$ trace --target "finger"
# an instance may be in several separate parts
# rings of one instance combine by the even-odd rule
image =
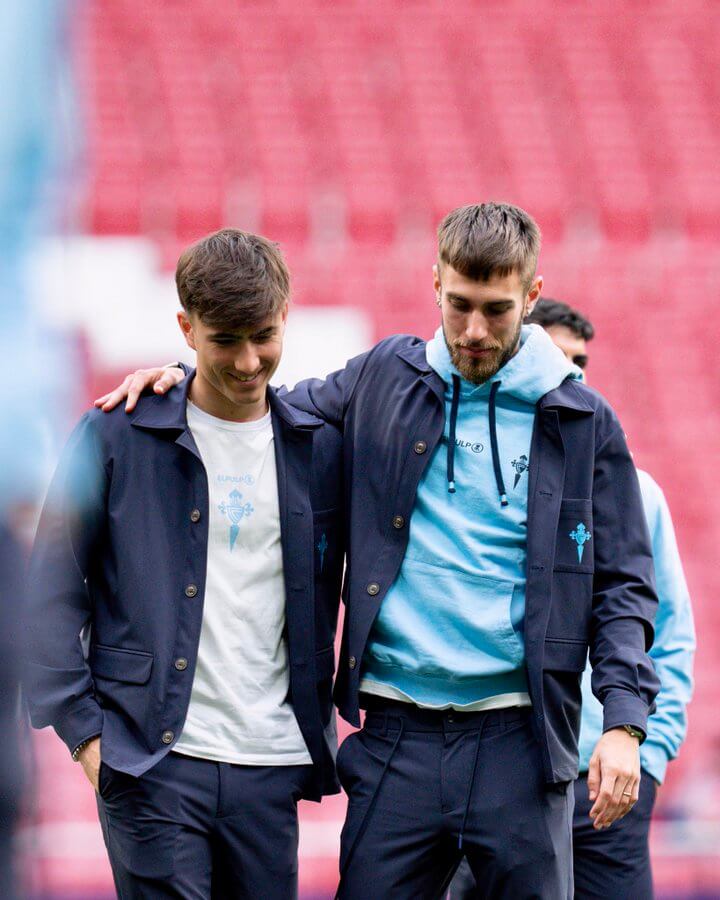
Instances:
[[[104,412],[108,412],[115,408],[125,397],[126,393],[122,388],[117,388],[108,395],[107,398],[101,407]]]
[[[107,401],[111,394],[108,393],[94,400],[93,405],[96,407],[102,407]]]
[[[126,397],[128,388],[133,375],[128,375],[121,383],[118,387],[104,396],[104,398],[100,398],[103,402],[101,407],[104,412],[108,412],[114,408]]]
[[[594,757],[590,759],[587,783],[588,783],[589,801],[596,801],[601,779],[600,776],[600,766],[599,761]]]
[[[604,827],[611,822],[607,821],[609,808],[611,809],[613,793],[617,776],[614,774],[605,773],[602,778],[597,799],[589,814],[593,820],[593,824],[596,829]]]
[[[626,809],[632,801],[632,789],[634,777],[631,775],[625,777],[619,776],[616,781],[613,793],[613,804],[620,810],[626,811]]]
[[[162,375],[155,384],[154,387],[155,392],[160,393],[164,393],[173,387],[177,382],[176,373],[181,371],[178,369],[173,370],[175,371],[165,370]]]
[[[143,391],[149,384],[144,377],[140,376],[136,373],[131,382],[127,392],[127,398],[125,406],[125,411],[129,413],[135,409],[138,400]]]

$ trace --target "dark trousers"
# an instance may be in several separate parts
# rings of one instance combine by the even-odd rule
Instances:
[[[607,829],[595,832],[588,814],[592,805],[588,799],[587,776],[582,776],[575,783],[575,813],[573,827],[575,870],[575,897],[579,900],[591,900],[611,897],[620,900],[653,900],[652,878],[649,848],[649,827],[655,801],[657,785],[653,778],[643,769],[637,802],[630,813]]]
[[[101,765],[98,805],[100,818],[118,895],[123,900],[233,900],[263,898],[286,900],[297,897],[297,853],[298,835],[297,804],[311,770],[311,766],[247,766],[224,764],[171,754],[138,779]]]
[[[338,895],[343,900],[397,900],[442,897],[462,856],[466,855],[486,898],[569,900],[572,896],[571,829],[573,793],[566,784],[547,791],[543,782],[539,747],[531,729],[530,714],[525,708],[473,713],[423,711],[409,704],[373,701],[362,730],[345,739],[338,757],[338,774],[350,800],[341,840],[341,879]]]
[[[588,815],[592,805],[588,798],[587,775],[582,776],[574,783],[575,803],[573,826],[573,843],[575,894],[576,900],[598,900],[631,898],[635,900],[652,900],[653,894],[649,847],[649,827],[656,794],[656,782],[643,770],[638,801],[630,813],[607,829],[596,832]],[[476,887],[475,879],[468,863],[464,861],[453,880],[450,894],[451,900],[469,900],[484,896]]]

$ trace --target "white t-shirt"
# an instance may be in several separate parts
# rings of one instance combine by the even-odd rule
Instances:
[[[270,413],[257,421],[238,423],[213,417],[188,401],[187,420],[207,472],[209,491],[209,527],[206,588],[198,656],[186,722],[174,751],[195,757],[244,765],[291,765],[312,762],[287,696],[289,681],[287,648],[285,637],[285,594],[274,442]]]

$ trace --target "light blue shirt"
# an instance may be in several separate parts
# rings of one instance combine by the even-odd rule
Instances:
[[[689,594],[679,554],[671,516],[662,490],[646,471],[637,470],[646,518],[652,542],[659,603],[655,626],[655,639],[650,654],[661,682],[661,688],[656,699],[656,712],[649,718],[647,738],[640,748],[641,766],[659,783],[663,782],[668,761],[676,757],[686,734],[687,724],[686,707],[691,698],[693,685],[692,671],[695,646],[695,633]],[[589,664],[582,681],[582,714],[580,738],[580,772],[588,770],[590,757],[602,732],[602,707],[591,691],[591,669]]]

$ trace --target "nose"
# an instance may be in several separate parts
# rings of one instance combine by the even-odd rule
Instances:
[[[472,311],[468,316],[466,326],[466,338],[468,342],[477,343],[485,339],[488,333],[487,324],[485,317],[480,311]]]
[[[260,361],[255,346],[247,342],[237,353],[234,360],[234,367],[237,372],[242,375],[251,375],[257,372],[260,367]]]

